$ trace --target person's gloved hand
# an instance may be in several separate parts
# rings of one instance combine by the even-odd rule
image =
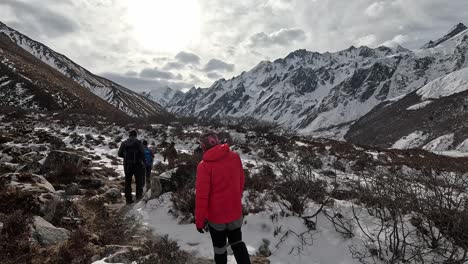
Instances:
[[[208,225],[206,221],[205,222],[205,223],[203,227],[201,228],[197,228],[197,231],[202,234],[209,231]]]

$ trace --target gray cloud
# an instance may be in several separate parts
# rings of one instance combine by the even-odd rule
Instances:
[[[138,72],[134,71],[128,71],[124,74],[127,76],[133,77],[138,75]]]
[[[172,73],[167,71],[163,71],[156,68],[144,68],[140,73],[140,77],[149,78],[156,78],[169,80],[170,79],[181,79],[181,77],[180,75],[176,75]]]
[[[91,71],[120,73],[123,77],[128,70],[139,72],[143,69],[157,66],[160,71],[173,73],[162,76],[180,78],[180,82],[191,83],[195,80],[191,75],[197,76],[200,81],[196,84],[208,88],[213,80],[206,74],[213,72],[236,75],[257,65],[260,60],[282,58],[291,51],[301,48],[320,52],[341,50],[353,45],[365,44],[373,47],[384,44],[389,45],[401,45],[408,48],[418,48],[430,40],[439,38],[451,27],[459,22],[468,23],[468,1],[464,0],[361,0],[357,1],[341,0],[268,0],[262,1],[202,0],[196,1],[200,6],[200,26],[190,43],[175,50],[165,50],[142,48],[141,43],[134,31],[134,24],[127,14],[134,1],[98,0],[0,0],[0,19],[14,28],[64,54]],[[231,63],[211,61],[206,65],[201,58],[207,60],[211,58],[221,58]],[[158,78],[158,81],[175,80]],[[145,65],[141,60],[145,60],[151,64]],[[300,30],[304,31],[304,39]],[[161,40],[166,38],[161,34]]]
[[[211,59],[205,66],[203,70],[207,72],[215,71],[217,70],[222,71],[233,72],[235,67],[234,64],[229,64],[225,62],[218,59]]]
[[[197,55],[196,54],[183,51],[180,51],[175,57],[176,60],[182,63],[189,64],[193,64],[198,65],[200,62],[200,57]]]
[[[184,68],[185,66],[185,64],[178,62],[168,62],[164,67],[165,70],[171,70],[175,69],[179,70]]]
[[[10,8],[15,15],[20,19],[11,21],[12,25],[18,26],[18,29],[30,34],[37,35],[43,35],[51,38],[62,37],[65,35],[79,31],[79,26],[75,21],[70,18],[72,16],[65,16],[49,9],[47,5],[41,2],[32,2],[30,1],[26,2],[18,0],[3,0],[0,3],[0,7],[5,8]]]
[[[117,73],[102,73],[101,76],[109,79],[123,86],[133,90],[141,92],[142,91],[146,91],[162,87],[168,86],[175,89],[179,90],[189,88],[193,86],[193,84],[184,82],[177,82],[164,80],[148,79],[144,78],[132,77],[124,75]]]
[[[220,74],[216,72],[209,72],[206,74],[208,78],[213,79],[221,79],[223,76]]]
[[[251,46],[259,46],[266,47],[274,45],[286,46],[295,41],[303,41],[307,38],[305,32],[301,29],[295,29],[281,29],[275,32],[268,34],[261,32],[254,35],[250,37]]]

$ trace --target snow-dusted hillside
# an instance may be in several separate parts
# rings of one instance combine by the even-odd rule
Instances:
[[[123,119],[128,117],[128,116],[75,82],[16,45],[5,35],[0,34],[0,107],[10,107],[33,110],[46,111],[56,111],[63,110],[93,113],[95,115],[111,116]]]
[[[422,148],[434,151],[445,151],[463,149],[462,143],[468,139],[468,125],[467,121],[468,115],[468,66],[434,80],[416,91],[395,101],[384,102],[353,125],[345,137],[349,141],[362,144],[372,144],[403,149],[414,148]]]
[[[415,91],[431,81],[467,66],[468,40],[468,30],[460,31],[460,25],[448,33],[438,45],[424,49],[412,51],[399,46],[395,48],[379,47],[374,49],[366,47],[352,48],[334,53],[321,53],[298,50],[281,59],[272,62],[264,61],[251,70],[229,80],[222,79],[217,81],[208,89],[192,89],[181,98],[174,99],[168,105],[169,110],[180,115],[194,115],[202,117],[218,117],[229,116],[242,118],[249,117],[278,123],[301,132],[318,136],[323,135],[342,138],[350,125],[370,111],[380,103]]]
[[[70,78],[83,87],[84,87],[127,114],[131,116],[139,117],[158,116],[166,113],[162,106],[157,103],[150,100],[141,95],[111,81],[93,74],[84,68],[75,63],[62,54],[56,52],[39,42],[35,41],[0,22],[0,34],[4,34],[10,38],[16,44],[36,57]]]

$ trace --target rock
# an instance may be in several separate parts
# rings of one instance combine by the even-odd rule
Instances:
[[[20,157],[22,159],[20,160],[31,162],[37,162],[44,158],[45,157],[41,154],[35,151],[31,151],[31,152],[25,154]]]
[[[99,187],[98,192],[100,194],[105,194],[110,188],[108,186],[104,186],[100,188]]]
[[[10,208],[10,210],[21,210],[41,216],[48,221],[51,221],[54,215],[60,199],[56,193],[54,187],[43,177],[39,175],[23,173],[9,173],[0,176],[0,192],[2,192],[6,199],[2,203],[2,207],[6,208]]]
[[[11,142],[15,139],[11,138],[13,137],[7,136],[2,135],[1,137],[0,135],[0,144],[4,144],[10,142]]]
[[[119,202],[122,198],[121,191],[119,189],[115,188],[111,188],[105,192],[104,196],[113,203],[115,203]]]
[[[152,177],[151,182],[151,194],[150,199],[153,199],[159,197],[162,192],[162,188],[161,183],[159,179],[159,177]]]
[[[54,245],[62,243],[68,240],[70,236],[70,231],[62,228],[58,228],[54,226],[39,216],[35,216],[33,223],[33,239],[41,245],[46,246]]]
[[[40,174],[42,169],[42,164],[41,164],[38,162],[30,162],[20,168],[18,172],[23,173]]]
[[[258,251],[259,255],[266,257],[272,256],[271,255],[271,251],[269,249],[270,241],[266,239],[263,239],[263,244],[259,247]]]
[[[79,185],[75,183],[71,183],[65,187],[65,195],[80,195],[81,193],[80,187]]]
[[[102,187],[104,186],[104,184],[103,180],[99,179],[83,179],[81,180],[80,180],[79,184],[82,188],[89,189],[97,190]]]
[[[83,166],[83,160],[81,156],[71,152],[55,150],[50,152],[45,161],[43,167],[43,171],[49,181],[59,183],[69,183],[74,182],[77,176],[81,173]]]
[[[252,257],[251,258],[251,263],[254,264],[270,264],[270,259],[269,261],[266,257],[260,256],[254,256]]]

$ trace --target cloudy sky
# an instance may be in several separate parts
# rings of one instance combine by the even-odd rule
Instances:
[[[220,78],[229,78],[250,69],[263,60],[274,60],[300,48],[320,52],[341,50],[353,45],[357,46],[402,45],[409,48],[417,48],[429,40],[439,37],[458,22],[468,23],[468,1],[463,0],[246,0],[0,0],[0,20],[8,25],[66,55],[73,60],[88,69],[138,91],[149,90],[168,85],[174,88],[207,87]]]

